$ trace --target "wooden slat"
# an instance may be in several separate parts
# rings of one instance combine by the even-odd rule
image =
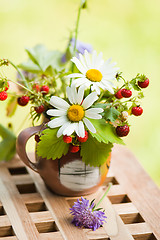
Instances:
[[[160,192],[157,186],[153,182],[148,175],[140,165],[134,156],[129,150],[122,146],[116,146],[113,150],[112,156],[111,167],[115,174],[116,178],[120,183],[128,194],[129,198],[132,199],[133,203],[141,214],[146,222],[151,226],[151,228],[157,239],[160,239],[160,200],[159,202],[160,196]]]
[[[40,235],[40,239],[43,240],[64,240],[64,239],[61,234],[60,232],[53,232],[51,233],[41,233]]]
[[[0,178],[1,176],[0,183],[0,199],[12,225],[13,228],[16,235],[19,239],[28,240],[38,240],[38,232],[29,215],[27,209],[23,203],[21,199],[21,197],[12,181],[10,176],[9,173],[5,167],[1,167],[0,170]]]

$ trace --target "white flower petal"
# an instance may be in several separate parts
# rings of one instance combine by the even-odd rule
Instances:
[[[89,131],[93,132],[91,133],[96,133],[96,130],[92,123],[86,118],[83,118],[83,120],[85,124]]]
[[[76,66],[79,70],[81,72],[84,74],[86,73],[86,69],[85,69],[80,61],[75,57],[74,57],[70,60],[74,63],[75,63]]]
[[[66,89],[67,95],[67,96],[71,104],[73,104],[73,99],[72,94],[71,90],[72,91],[70,87],[68,85]]]
[[[70,121],[70,124],[64,129],[63,134],[64,135],[70,136],[75,130],[76,128],[76,123],[71,123]]]
[[[95,113],[102,113],[104,110],[101,108],[91,108],[87,110],[84,112]]]
[[[84,51],[84,55],[86,62],[87,66],[89,69],[92,68],[91,62],[89,54],[87,50]]]
[[[85,112],[85,116],[92,119],[100,119],[103,117],[99,114],[90,112]]]
[[[85,132],[84,125],[82,121],[79,121],[78,125],[79,131],[78,129],[79,134],[79,138],[80,137],[84,138],[85,136]]]
[[[61,126],[57,132],[57,137],[59,138],[63,133],[64,129],[68,127],[69,124],[70,126],[70,122],[69,121],[67,122]]]
[[[81,62],[86,70],[87,70],[87,66],[83,56],[80,52],[79,57]]]
[[[49,116],[62,116],[66,115],[66,112],[68,111],[64,110],[50,109],[46,112]]]
[[[75,80],[72,81],[72,85],[76,85],[74,86],[78,87],[84,84],[84,85],[88,82],[88,78],[87,80],[84,76],[84,78],[79,78]]]
[[[80,135],[79,130],[79,126],[78,121],[75,126],[75,131],[78,136]]]
[[[92,68],[93,68],[97,67],[95,65],[96,63],[97,53],[94,49],[92,56]]]
[[[83,77],[83,74],[79,73],[72,73],[74,74],[70,74],[65,77],[69,78],[76,78]]]
[[[97,83],[93,83],[92,87],[91,85],[91,90],[94,91],[95,90],[98,96],[99,95],[100,95],[101,92],[99,86],[98,87],[99,83],[98,81]]]
[[[68,120],[66,116],[60,116],[62,117],[58,117],[48,122],[47,125],[51,128],[55,128],[61,126],[67,122],[68,122]]]
[[[77,101],[78,104],[80,105],[82,102],[84,95],[84,86],[80,86],[78,90]]]
[[[89,108],[98,98],[97,93],[95,92],[93,92],[89,94],[84,100],[82,104],[82,105],[84,108],[85,109]]]
[[[70,106],[67,102],[59,97],[55,96],[52,96],[50,100],[50,104],[55,107],[59,109],[62,109],[67,110]]]
[[[100,86],[102,89],[107,90],[112,94],[114,94],[114,91],[112,87],[106,82],[102,82]]]

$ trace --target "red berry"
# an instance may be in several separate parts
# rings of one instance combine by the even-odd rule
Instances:
[[[44,112],[45,108],[43,105],[41,105],[39,106],[34,108],[37,113],[40,114]]]
[[[39,135],[35,135],[35,140],[37,143],[40,142],[40,138]]]
[[[66,143],[71,143],[72,141],[72,137],[70,136],[64,135],[63,137],[63,141]]]
[[[6,100],[8,96],[6,91],[2,91],[1,93],[0,91],[0,100],[2,101]]]
[[[142,82],[138,81],[138,83],[139,87],[144,88],[148,87],[149,83],[149,79],[147,78],[146,80]]]
[[[69,150],[71,151],[69,152],[75,153],[79,151],[79,146],[70,145]]]
[[[34,89],[32,90],[36,90],[34,91],[38,92],[40,91],[40,86],[38,84],[34,84],[32,88]]]
[[[18,103],[20,106],[24,106],[27,105],[30,99],[29,96],[23,96],[21,97],[20,97],[17,99]]]
[[[128,98],[132,96],[132,91],[127,89],[122,89],[121,91],[121,95],[126,98]]]
[[[124,98],[123,97],[121,93],[121,88],[120,90],[116,92],[115,97],[118,99]]]
[[[123,137],[128,135],[129,131],[129,126],[127,125],[123,125],[125,126],[117,126],[116,128],[116,132],[119,137]]]
[[[132,110],[132,114],[136,116],[140,116],[143,112],[143,109],[140,107],[133,107]]]
[[[7,87],[6,85],[5,90],[6,92],[9,88],[9,82],[7,82]]]
[[[49,87],[47,85],[43,85],[40,90],[42,93],[43,91],[43,95],[45,95],[49,93]]]
[[[85,131],[85,135],[84,138],[77,136],[78,141],[81,142],[86,142],[88,138],[88,133],[89,132]]]

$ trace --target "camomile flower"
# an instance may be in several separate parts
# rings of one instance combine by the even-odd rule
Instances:
[[[114,94],[114,84],[111,82],[116,79],[115,78],[118,68],[114,67],[116,63],[110,63],[112,59],[108,59],[105,63],[102,58],[102,54],[101,52],[98,56],[95,50],[93,53],[90,58],[90,56],[87,50],[85,50],[84,55],[80,54],[79,55],[79,60],[77,57],[73,57],[71,60],[76,66],[80,72],[81,73],[75,73],[68,75],[69,78],[73,78],[75,80],[71,83],[77,87],[84,85],[86,87],[90,87],[91,85],[91,90],[93,91],[95,90],[99,96],[101,90],[99,89],[107,90],[111,93]]]
[[[55,117],[57,117],[47,123],[50,128],[55,128],[60,127],[58,131],[57,132],[57,137],[60,137],[62,135],[66,135],[70,136],[75,131],[78,136],[83,138],[85,135],[85,125],[88,129],[88,130],[95,134],[96,130],[92,123],[91,123],[89,119],[100,119],[103,117],[98,113],[100,113],[104,112],[102,108],[90,108],[93,103],[98,99],[97,94],[95,91],[91,93],[84,99],[84,87],[80,87],[78,90],[73,86],[71,87],[67,87],[66,89],[68,97],[70,104],[64,100],[59,97],[55,96],[52,96],[50,100],[50,104],[57,109],[49,109],[47,112],[48,115]]]

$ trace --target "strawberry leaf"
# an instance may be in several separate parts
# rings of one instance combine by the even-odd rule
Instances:
[[[92,123],[96,129],[96,133],[91,133],[92,136],[98,140],[96,141],[102,142],[108,144],[109,142],[111,143],[124,144],[123,140],[117,136],[115,129],[111,124],[107,123],[106,123],[104,119],[98,120],[89,119]]]
[[[117,119],[120,114],[120,112],[113,107],[109,107],[111,108],[106,108],[103,113],[103,117],[104,115],[105,120],[109,120],[109,121],[113,122]]]
[[[87,141],[81,145],[81,150],[80,154],[82,158],[82,161],[85,162],[86,165],[95,166],[100,166],[106,161],[113,146],[113,144],[109,143],[110,144],[101,143],[94,138],[90,133]]]
[[[38,156],[42,156],[41,157],[54,160],[58,158],[61,158],[62,156],[67,154],[69,146],[69,144],[65,143],[62,136],[58,138],[57,137],[57,128],[53,129],[45,129],[42,134],[43,134],[40,139],[41,141],[38,143],[37,148],[37,152]]]

